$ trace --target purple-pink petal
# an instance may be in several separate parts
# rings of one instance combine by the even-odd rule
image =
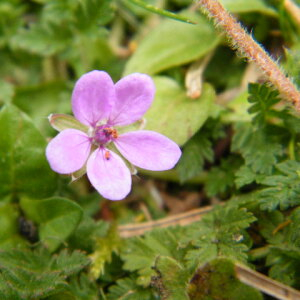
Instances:
[[[115,95],[114,84],[111,78],[106,72],[102,71],[95,70],[81,76],[75,85],[72,96],[72,106],[73,112],[76,118],[82,123],[89,126],[95,126],[98,121],[108,119],[111,110],[115,100]]]
[[[155,91],[155,87],[151,77],[145,74],[135,73],[123,78],[116,83],[115,86],[116,97],[114,105],[109,118],[109,123],[113,125],[128,125],[142,118],[145,112],[148,110],[152,103],[154,96]]]
[[[124,134],[119,136],[115,143],[116,147],[124,157],[134,165],[138,167],[150,170],[157,171],[167,170],[173,168],[178,161],[181,155],[181,151],[177,144],[168,138],[158,133],[152,131],[148,131],[135,131]]]
[[[131,176],[130,172],[128,168],[124,162],[118,155],[111,151],[106,149],[99,148],[93,152],[88,160],[87,165],[87,175],[91,183],[100,194],[105,198],[112,200],[119,200],[123,199],[127,196],[131,189]]]
[[[74,129],[66,129],[61,132],[54,138],[50,141],[46,149],[46,156],[51,168],[58,173],[63,174],[69,174],[74,172],[82,168],[86,161],[89,155],[91,147],[91,143],[88,136],[81,131]]]

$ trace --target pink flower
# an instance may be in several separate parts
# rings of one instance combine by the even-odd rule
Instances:
[[[49,142],[46,151],[46,155],[52,169],[61,174],[68,174],[78,171],[86,165],[87,175],[91,183],[102,196],[111,200],[120,200],[126,197],[131,189],[131,172],[121,157],[110,149],[113,144],[125,159],[137,167],[155,171],[160,171],[173,168],[181,156],[181,151],[177,144],[161,134],[152,131],[142,130],[134,131],[122,134],[118,134],[119,127],[128,125],[140,120],[151,105],[155,91],[155,87],[151,78],[144,74],[135,73],[125,77],[115,84],[106,72],[95,70],[84,75],[77,81],[72,96],[72,107],[75,118],[87,127],[86,132],[72,128],[65,129]]]

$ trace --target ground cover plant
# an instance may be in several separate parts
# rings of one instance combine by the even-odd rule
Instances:
[[[198,299],[300,299],[300,207],[300,92],[300,2],[296,0],[122,0],[1,0],[0,8],[0,299],[72,299],[76,300],[153,299],[173,300]]]

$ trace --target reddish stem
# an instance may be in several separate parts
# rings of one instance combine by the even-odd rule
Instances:
[[[235,48],[251,61],[255,62],[259,68],[263,71],[269,82],[273,84],[278,90],[283,98],[291,103],[295,106],[296,110],[300,112],[300,94],[292,82],[283,72],[278,65],[266,52],[242,27],[233,16],[229,14],[217,0],[199,0],[200,5],[203,7],[210,17],[214,19],[217,25],[221,27],[232,41]]]

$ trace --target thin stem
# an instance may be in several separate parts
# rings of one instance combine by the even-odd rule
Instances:
[[[42,63],[43,69],[43,74],[44,80],[45,82],[52,81],[56,78],[56,74],[54,64],[54,58],[55,57],[52,56],[44,58]]]
[[[299,28],[300,26],[300,8],[291,0],[285,0],[284,2],[284,6],[286,10],[287,10],[298,26]]]
[[[187,18],[176,14],[166,10],[156,7],[145,2],[140,0],[128,0],[131,2],[151,12],[173,19],[191,24],[196,24],[194,21],[190,20]]]
[[[296,110],[300,112],[300,94],[289,78],[285,76],[285,75],[278,65],[266,52],[242,27],[233,16],[230,15],[217,0],[199,0],[199,3],[205,10],[215,21],[217,25],[221,27],[232,41],[234,47],[241,52],[243,56],[247,57],[251,61],[255,62],[265,75],[270,83],[271,83],[277,88],[281,95],[285,100],[290,102],[295,106]]]
[[[289,142],[288,149],[289,154],[289,158],[292,160],[296,160],[295,151],[295,136],[293,135]]]

